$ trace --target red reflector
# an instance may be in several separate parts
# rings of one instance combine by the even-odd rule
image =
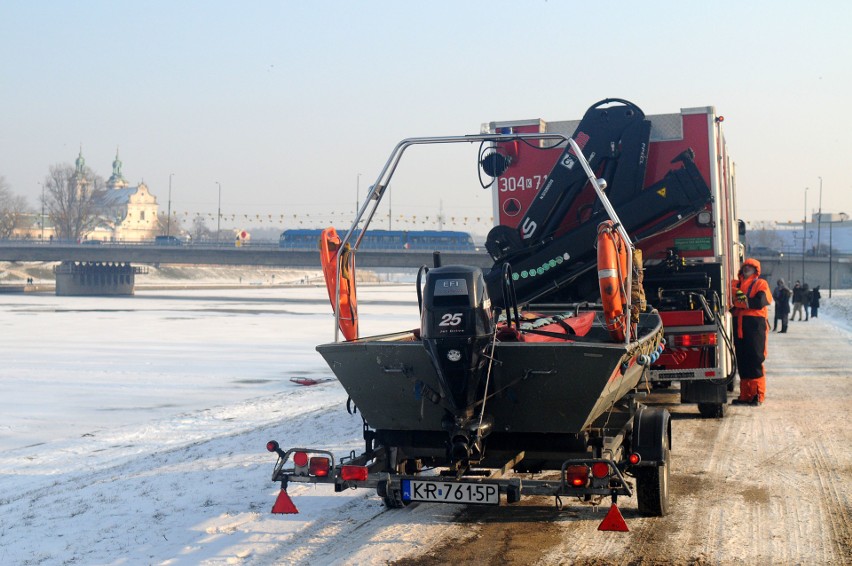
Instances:
[[[589,470],[588,466],[582,465],[573,465],[567,467],[565,472],[566,482],[575,487],[584,487],[588,485],[589,477]]]
[[[703,333],[699,334],[691,334],[675,335],[671,336],[670,346],[676,347],[716,346],[717,342],[717,335],[714,333]]]
[[[274,505],[272,509],[272,513],[279,514],[297,514],[298,511],[287,493],[285,489],[281,489]]]
[[[705,372],[705,377],[714,377],[716,374],[716,372],[712,370]]]
[[[592,465],[592,475],[596,478],[602,478],[607,477],[610,473],[610,468],[608,464],[603,462],[597,462]]]
[[[628,459],[629,463],[633,465],[638,464],[641,460],[641,456],[637,453],[633,453],[629,455]]]
[[[295,466],[302,467],[308,464],[308,457],[307,453],[303,452],[297,452],[293,454],[293,461]]]
[[[311,458],[310,457],[309,474],[314,476],[323,477],[328,476],[330,464],[329,458],[316,456]]]
[[[348,481],[366,481],[368,476],[368,468],[363,466],[345,465],[341,467],[340,474],[341,479]]]
[[[628,532],[629,530],[619,509],[614,502],[611,506],[609,511],[597,529],[600,531],[613,531]]]

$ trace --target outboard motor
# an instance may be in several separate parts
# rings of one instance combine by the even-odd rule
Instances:
[[[432,269],[427,272],[421,316],[421,337],[434,366],[446,400],[452,408],[452,415],[448,415],[444,425],[450,434],[449,456],[452,461],[466,462],[482,451],[478,441],[490,430],[490,419],[484,419],[480,428],[480,418],[474,418],[476,406],[484,396],[484,378],[487,370],[489,345],[493,338],[494,320],[482,271],[476,267],[451,265]]]

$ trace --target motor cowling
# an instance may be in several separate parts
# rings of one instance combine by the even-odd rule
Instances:
[[[435,368],[446,399],[452,407],[456,420],[471,417],[475,405],[482,393],[479,389],[487,361],[486,352],[494,331],[493,315],[482,272],[478,267],[451,265],[430,269],[426,275],[423,304],[421,315],[421,337]]]

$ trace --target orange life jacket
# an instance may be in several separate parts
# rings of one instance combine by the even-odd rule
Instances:
[[[737,320],[737,334],[738,338],[742,338],[742,317],[749,316],[768,318],[768,304],[772,304],[772,295],[768,283],[755,274],[745,279],[741,278],[733,281],[732,286],[733,307],[732,314]],[[748,298],[753,298],[762,292],[766,295],[767,305],[758,309],[748,308],[748,301],[740,301],[736,300],[736,294],[738,290],[743,291]]]

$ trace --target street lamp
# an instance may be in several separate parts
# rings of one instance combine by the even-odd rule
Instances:
[[[819,198],[818,219],[818,235],[817,240],[816,255],[820,255],[820,238],[822,218],[821,217],[821,209],[822,187],[822,178],[823,177],[819,176],[820,186]]]
[[[169,186],[168,201],[167,224],[167,237],[171,236],[170,235],[170,228],[171,218],[170,214],[171,208],[171,201],[172,179],[174,173],[170,173],[169,178]]]
[[[39,182],[38,184],[42,186],[42,198],[41,227],[41,241],[44,242],[44,236],[45,214],[45,195],[44,191],[45,191],[44,183]]]
[[[356,177],[356,198],[355,213],[357,217],[357,215],[359,210],[360,198],[360,179],[361,173],[358,173]]]
[[[807,195],[808,187],[805,187],[804,198],[804,207],[803,230],[802,259],[802,283],[804,286],[805,280],[805,259],[806,245],[806,241],[807,211]]]
[[[216,184],[218,185],[218,200],[217,223],[217,235],[216,240],[218,244],[220,237],[220,231],[221,209],[221,185],[217,180]]]

